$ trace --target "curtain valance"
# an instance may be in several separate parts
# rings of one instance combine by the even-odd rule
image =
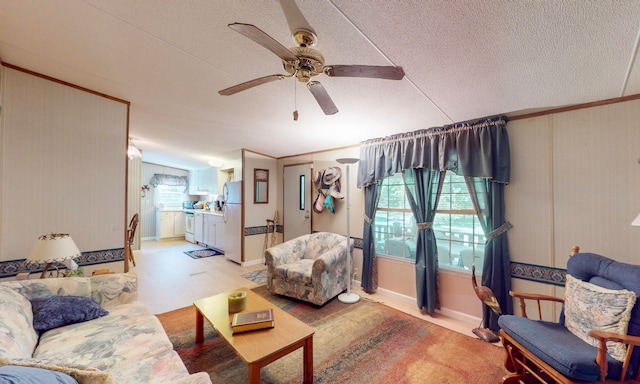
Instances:
[[[184,186],[186,191],[188,187],[188,176],[181,176],[165,174],[155,174],[150,180],[149,184],[155,187],[159,185],[178,186]]]
[[[500,115],[476,120],[437,127],[368,140],[361,143],[357,185],[361,188],[404,170],[414,168],[421,168],[433,170],[450,170],[460,175],[490,179],[495,182],[508,183],[510,175],[509,161],[510,157],[509,144],[506,126],[508,117]]]

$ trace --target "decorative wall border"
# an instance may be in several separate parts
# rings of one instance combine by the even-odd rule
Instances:
[[[564,286],[566,279],[566,270],[564,269],[515,262],[511,262],[510,267],[511,273],[511,277],[531,281],[559,286]],[[107,263],[122,261],[124,260],[124,248],[117,248],[115,249],[83,252],[80,257],[76,259],[79,267]],[[32,273],[42,272],[45,264],[34,264],[27,266],[25,264],[25,259],[0,262],[0,278],[5,278],[15,276],[19,273],[27,272]],[[245,236],[262,235],[266,234],[266,226],[245,227]],[[355,248],[363,249],[363,239],[353,237]],[[277,232],[282,233],[282,225],[277,225]],[[58,269],[67,269],[62,264],[58,264]]]
[[[559,286],[564,286],[566,279],[566,269],[557,268],[514,262],[510,262],[511,278],[516,278],[548,284]]]
[[[246,236],[263,235],[267,233],[267,227],[265,224],[264,226],[246,227],[244,230],[244,235]],[[354,247],[358,249],[363,249],[363,239],[361,238],[352,237],[351,237],[354,241]],[[276,231],[279,233],[283,233],[283,225],[277,225]],[[317,230],[313,233],[318,232]]]
[[[124,248],[118,248],[114,249],[84,252],[75,261],[80,267],[99,264],[116,262],[124,260]],[[0,261],[0,278],[5,278],[15,276],[19,273],[27,272],[32,273],[42,272],[44,268],[45,264],[34,264],[26,265],[26,259],[19,259],[21,260]],[[67,268],[62,264],[58,263],[57,268],[62,270]]]
[[[265,225],[263,226],[245,227],[244,231],[244,235],[247,236],[259,235],[263,235],[267,233],[267,226]],[[277,225],[276,228],[276,232],[279,233],[283,233],[283,226],[281,225]]]

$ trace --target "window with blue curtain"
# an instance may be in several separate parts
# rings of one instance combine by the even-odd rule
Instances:
[[[484,261],[484,247],[486,239],[479,222],[470,196],[464,178],[452,172],[447,172],[441,193],[433,225],[438,247],[438,267],[467,271],[471,271],[472,264],[481,269]],[[376,254],[408,261],[415,262],[416,252],[416,223],[407,198],[405,192],[404,182],[401,174],[396,174],[383,180],[378,204],[374,221],[374,236],[376,240]],[[408,183],[413,183],[412,179],[408,179]]]

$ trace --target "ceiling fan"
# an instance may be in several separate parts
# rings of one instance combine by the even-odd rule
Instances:
[[[232,29],[244,35],[272,52],[282,60],[284,69],[288,74],[275,74],[254,79],[219,91],[220,95],[228,96],[266,83],[295,76],[301,82],[306,83],[307,87],[326,115],[332,115],[338,112],[338,109],[320,82],[311,80],[311,78],[322,73],[331,77],[359,77],[397,80],[401,80],[405,74],[402,67],[394,66],[348,65],[326,65],[323,55],[317,50],[313,48],[317,42],[316,34],[297,6],[294,0],[280,0],[288,24],[297,46],[289,49],[252,24],[234,23],[227,25]]]

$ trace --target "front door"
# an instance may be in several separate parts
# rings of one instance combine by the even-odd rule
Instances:
[[[283,220],[284,230],[284,241],[285,241],[307,234],[311,233],[311,171],[312,163],[307,164],[284,166],[283,178],[284,186],[284,195],[283,193],[284,204],[283,208],[284,214]]]

